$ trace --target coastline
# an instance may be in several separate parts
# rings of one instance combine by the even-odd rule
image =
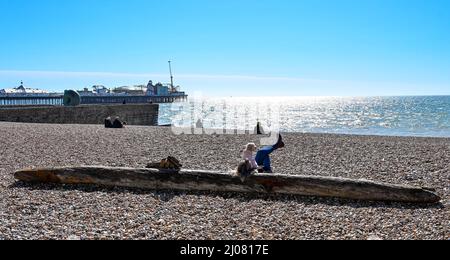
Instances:
[[[66,239],[74,236],[83,239],[274,239],[367,239],[374,236],[383,239],[449,239],[450,217],[448,213],[450,194],[448,186],[450,179],[450,138],[407,137],[288,133],[284,135],[288,147],[273,154],[273,164],[276,172],[282,173],[363,178],[371,180],[436,188],[443,199],[441,206],[424,207],[391,203],[373,203],[314,198],[255,196],[231,194],[186,193],[166,191],[146,191],[84,187],[41,185],[29,186],[15,183],[12,172],[21,168],[75,165],[93,165],[143,167],[150,161],[173,155],[180,159],[185,168],[230,171],[239,163],[239,149],[248,142],[257,142],[259,137],[252,135],[173,135],[169,127],[130,127],[112,130],[95,125],[57,125],[8,123],[0,122],[0,158],[0,183],[1,205],[5,210],[0,213],[0,239],[21,238]]]

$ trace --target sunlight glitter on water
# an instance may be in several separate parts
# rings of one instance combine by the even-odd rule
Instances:
[[[173,119],[180,115],[185,115],[185,119],[195,114],[203,120],[204,128],[227,128],[252,130],[258,120],[268,126],[278,123],[281,131],[290,132],[329,133],[375,135],[416,136],[450,137],[450,96],[427,97],[371,97],[367,98],[361,97],[350,98],[332,97],[238,97],[191,99],[188,103],[168,104],[161,105],[160,112],[160,124],[167,124],[172,123]],[[194,124],[193,120],[183,120],[176,123],[186,126]]]

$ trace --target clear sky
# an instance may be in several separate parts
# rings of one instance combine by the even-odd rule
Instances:
[[[168,82],[167,60],[173,60],[175,79],[187,92],[202,91],[205,95],[244,96],[254,95],[285,96],[312,96],[419,95],[450,94],[450,1],[446,0],[63,0],[0,0],[0,88],[16,87],[21,79],[30,87],[63,90],[67,88],[80,88],[100,84],[112,87],[127,84],[141,84],[151,80]]]

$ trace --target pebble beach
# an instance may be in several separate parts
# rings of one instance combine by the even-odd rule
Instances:
[[[99,125],[57,125],[12,123],[0,122],[0,240],[13,239],[162,239],[269,239],[361,239],[365,240],[398,239],[429,239],[450,240],[450,138],[391,137],[288,133],[283,135],[287,146],[272,155],[274,169],[277,173],[345,177],[434,188],[443,199],[438,205],[418,205],[395,203],[351,201],[329,198],[197,192],[155,191],[87,186],[28,184],[16,182],[13,177],[14,172],[23,168],[92,165],[98,166],[143,167],[151,161],[157,161],[170,155],[177,157],[186,169],[200,169],[230,171],[240,162],[239,151],[248,142],[258,142],[259,137],[254,135],[174,135],[169,127],[130,127],[123,129],[107,129]]]

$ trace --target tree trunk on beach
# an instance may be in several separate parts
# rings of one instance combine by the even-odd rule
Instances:
[[[26,182],[33,182],[67,184],[99,185],[101,186],[135,188],[159,190],[163,189],[187,191],[236,192],[248,193],[281,194],[326,197],[331,197],[360,200],[418,203],[437,203],[442,199],[432,191],[421,188],[407,186],[387,184],[364,180],[357,180],[329,177],[270,174],[258,174],[249,177],[244,181],[230,173],[223,173],[214,171],[186,170],[177,171],[169,170],[125,168],[91,167],[68,167],[64,168],[32,169],[15,172],[15,179]]]

